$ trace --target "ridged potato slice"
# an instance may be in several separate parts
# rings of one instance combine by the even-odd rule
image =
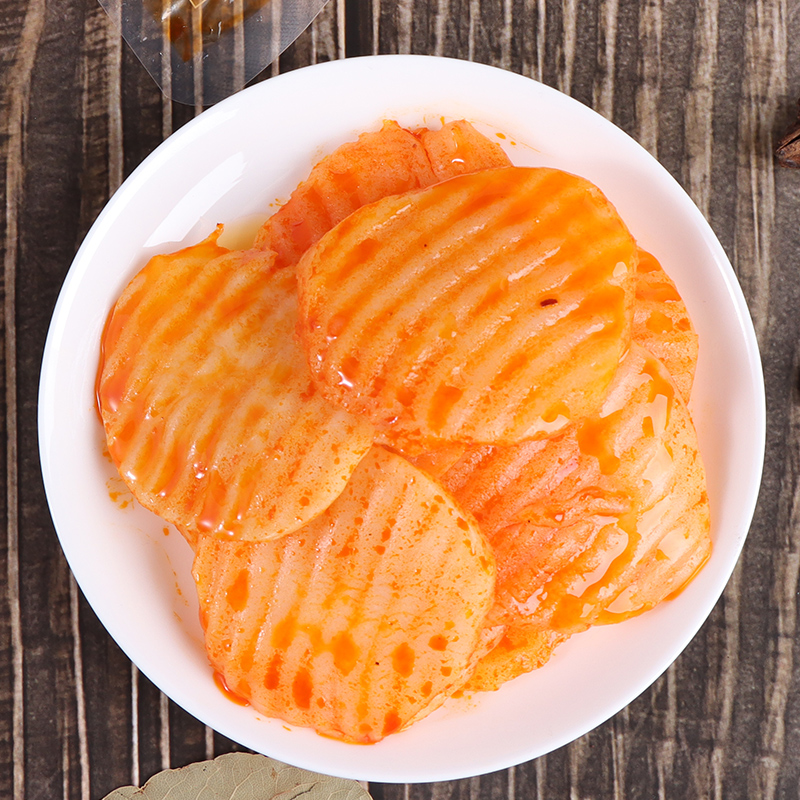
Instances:
[[[308,248],[325,233],[359,207],[387,196],[430,185],[436,181],[426,153],[418,138],[392,121],[385,121],[380,131],[361,134],[356,141],[343,144],[314,167],[308,178],[297,187],[286,204],[264,223],[255,240],[255,247],[274,250],[278,267],[293,266]]]
[[[460,175],[486,169],[511,166],[511,161],[501,147],[476,130],[470,123],[464,120],[459,120],[446,123],[438,130],[421,129],[417,134],[425,150],[437,181],[442,181]]]
[[[255,247],[276,251],[278,267],[294,265],[308,248],[345,217],[360,207],[388,196],[427,186],[462,173],[511,164],[503,150],[464,120],[447,123],[437,132],[424,129],[412,133],[392,121],[385,121],[380,131],[362,133],[356,141],[343,144],[314,167],[308,178],[297,187],[287,203],[265,222],[256,237]]]
[[[372,443],[372,425],[328,403],[316,390],[293,332],[296,324],[296,292],[293,271],[274,270],[274,253],[255,251],[226,252],[215,244],[218,232],[204,242],[175,254],[153,258],[128,286],[113,309],[105,331],[98,381],[98,402],[112,459],[140,504],[175,524],[193,545],[202,534],[257,540],[280,536],[304,525],[332,502]]]
[[[510,443],[552,433],[598,409],[630,341],[636,244],[609,201],[589,182],[559,170],[510,167],[463,175],[421,191],[384,199],[353,213],[308,251],[299,264],[300,330],[315,379],[326,398],[373,421],[385,437],[424,442]]]
[[[511,448],[475,448],[441,476],[441,484],[479,520],[492,545],[497,561],[497,600],[486,625],[506,624],[506,641],[538,642],[547,630],[564,638],[596,623],[620,620],[645,611],[681,589],[709,557],[711,545],[705,476],[691,419],[663,364],[635,343],[622,363],[599,415],[575,424],[568,432],[543,442],[527,442]],[[523,662],[513,646],[492,655],[492,670],[512,677],[516,662]],[[490,674],[488,689],[497,682]]]
[[[205,537],[198,548],[194,568],[209,659],[229,687],[265,714],[351,742],[372,743],[428,714],[466,681],[482,639],[482,624],[493,601],[494,559],[473,518],[463,513],[433,480],[399,456],[376,446],[360,463],[343,493],[323,514],[302,529],[279,540],[265,543],[229,543]]]

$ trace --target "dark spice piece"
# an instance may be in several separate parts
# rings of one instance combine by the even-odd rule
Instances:
[[[776,147],[775,154],[778,161],[779,165],[792,168],[800,168],[800,101],[798,101],[798,117],[792,126]]]

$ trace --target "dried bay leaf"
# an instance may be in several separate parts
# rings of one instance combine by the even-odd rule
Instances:
[[[141,788],[130,786],[122,787],[108,794],[103,800],[235,800],[294,800],[301,797],[305,800],[369,800],[370,795],[355,781],[326,776],[290,766],[263,756],[243,753],[233,753],[220,756],[213,760],[192,764],[182,768],[166,770],[154,776]]]

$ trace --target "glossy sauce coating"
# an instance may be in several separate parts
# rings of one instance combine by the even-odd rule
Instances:
[[[588,182],[558,170],[505,168],[464,175],[422,191],[380,201],[351,215],[310,250],[298,266],[301,319],[299,328],[318,387],[331,401],[369,418],[386,438],[434,443],[444,441],[508,443],[551,433],[597,409],[630,340],[634,271],[638,255],[632,238],[609,202]]]
[[[202,535],[259,540],[282,535],[301,526],[330,504],[372,442],[372,426],[328,404],[316,391],[294,336],[296,305],[294,275],[274,269],[274,255],[258,251],[219,252],[214,237],[176,254],[154,258],[124,291],[106,325],[98,381],[98,398],[110,455],[139,502],[179,527],[192,544]]]
[[[674,283],[653,255],[640,248],[638,265],[635,277],[636,285],[632,334],[634,340],[643,346],[664,364],[684,401],[689,402],[699,350],[698,339],[691,322],[688,311]]]
[[[711,545],[705,478],[690,417],[664,366],[636,344],[623,362],[599,414],[577,424],[560,436],[541,442],[529,442],[509,448],[486,447],[469,450],[439,479],[465,508],[476,515],[494,548],[498,566],[497,600],[486,625],[506,625],[507,646],[490,656],[486,666],[478,671],[488,683],[482,687],[477,676],[471,681],[472,688],[496,688],[497,682],[514,676],[534,656],[546,659],[552,651],[545,647],[595,624],[622,620],[639,614],[679,591],[709,557]]]

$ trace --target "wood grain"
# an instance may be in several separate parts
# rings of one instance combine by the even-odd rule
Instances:
[[[710,221],[739,275],[758,333],[767,382],[768,447],[761,498],[742,558],[720,602],[694,641],[665,675],[617,716],[567,747],[515,768],[467,780],[413,786],[371,785],[376,800],[623,798],[800,798],[800,643],[797,618],[800,571],[800,344],[800,173],[775,169],[771,148],[793,118],[800,89],[800,0],[380,0],[332,0],[309,28],[258,80],[320,61],[371,53],[428,53],[489,63],[539,79],[592,106],[640,141],[680,181]],[[100,798],[118,785],[141,782],[165,766],[177,766],[237,748],[168,701],[133,667],[102,628],[69,574],[48,514],[38,466],[36,415],[38,373],[48,321],[74,252],[114,189],[163,139],[203,109],[200,95],[192,108],[165,99],[95,0],[0,0],[0,139],[2,210],[2,442],[0,509],[6,528],[0,555],[0,798]]]

